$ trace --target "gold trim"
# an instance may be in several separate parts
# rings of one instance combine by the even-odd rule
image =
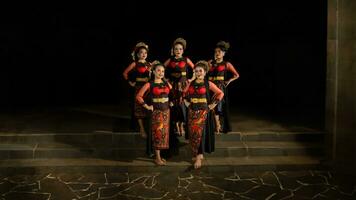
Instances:
[[[217,76],[215,77],[209,77],[209,80],[222,80],[223,81],[224,80],[224,76]]]
[[[205,98],[191,98],[191,103],[207,103],[207,99]]]
[[[148,80],[148,78],[136,78],[136,82],[147,82]]]
[[[176,73],[172,73],[171,75],[176,78],[183,76],[186,76],[186,72],[174,72]]]
[[[152,101],[155,103],[165,103],[169,101],[169,98],[167,97],[165,98],[152,98]]]

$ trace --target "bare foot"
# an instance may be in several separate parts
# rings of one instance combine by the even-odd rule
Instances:
[[[216,134],[219,134],[217,135],[221,134],[220,130],[221,132],[221,125],[217,125],[216,128]]]
[[[183,123],[182,123],[180,127],[180,131],[182,137],[183,136],[185,135],[185,131]]]
[[[162,161],[165,159],[159,159],[161,160],[155,159],[154,161],[156,165],[161,166],[165,166],[166,164],[166,162]]]
[[[182,129],[181,130],[180,136],[185,136],[185,131],[186,130]]]
[[[198,160],[197,158],[194,164],[194,168],[197,169],[201,168],[202,164],[201,161],[202,160],[198,158]]]
[[[147,135],[145,131],[144,130],[140,130],[140,134],[142,138],[146,139],[147,137]]]
[[[177,134],[178,136],[182,136],[182,135],[179,124],[177,123],[176,122],[176,126]]]

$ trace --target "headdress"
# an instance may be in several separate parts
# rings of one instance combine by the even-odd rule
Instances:
[[[197,67],[201,67],[207,72],[209,70],[209,66],[208,62],[204,60],[202,60],[198,61],[195,65],[195,69]]]
[[[143,48],[147,50],[148,52],[149,48],[148,50],[148,45],[143,42],[138,42],[140,43],[137,43],[135,47],[134,48],[134,49],[131,54],[131,55],[134,61],[135,59],[136,61],[136,55],[141,48]]]
[[[221,50],[226,52],[230,48],[230,44],[227,42],[223,41],[219,41],[216,45],[216,47],[221,49]]]

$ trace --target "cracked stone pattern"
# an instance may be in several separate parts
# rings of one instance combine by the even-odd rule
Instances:
[[[244,172],[209,174],[205,172],[194,171],[185,173],[170,172],[150,173],[105,173],[101,174],[95,173],[61,173],[55,172],[48,174],[22,175],[12,175],[0,174],[0,200],[24,199],[29,200],[52,200],[56,199],[65,200],[110,200],[119,199],[162,200],[177,199],[181,200],[198,199],[211,200],[215,199],[228,200],[240,199],[245,200],[256,200],[260,199],[271,200],[316,199],[345,199],[347,200],[356,199],[356,180],[351,177],[344,177],[336,176],[328,171],[286,171]]]

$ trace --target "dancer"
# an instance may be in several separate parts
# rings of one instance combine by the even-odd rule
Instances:
[[[214,109],[218,102],[222,100],[224,93],[212,82],[207,80],[206,75],[208,68],[208,62],[204,61],[200,61],[195,64],[195,69],[194,69],[196,78],[192,81],[188,81],[188,84],[184,91],[185,93],[185,103],[188,108],[188,128],[189,140],[191,145],[192,153],[194,164],[194,168],[197,169],[201,167],[204,152],[210,153],[214,151],[215,144],[213,128],[213,119],[210,111]],[[211,91],[214,97],[211,100],[209,91]]]
[[[169,149],[169,124],[170,120],[169,99],[169,93],[172,86],[168,82],[164,80],[164,72],[165,70],[164,65],[157,61],[152,62],[152,68],[154,76],[154,80],[147,83],[141,88],[137,94],[136,98],[139,103],[146,109],[152,112],[151,117],[151,124],[150,133],[149,133],[152,137],[153,149],[154,147],[156,157],[155,162],[158,165],[166,165],[165,159],[161,158],[160,150]],[[145,102],[144,95],[147,93],[149,93],[147,100]]]
[[[124,79],[127,80],[130,86],[134,87],[135,91],[135,98],[137,93],[143,85],[149,81],[151,72],[150,63],[146,61],[148,50],[148,45],[142,42],[136,43],[136,45],[132,53],[133,62],[124,70],[123,75]],[[134,116],[138,121],[139,126],[140,130],[140,135],[144,138],[148,137],[147,136],[144,126],[144,122],[143,121],[146,116],[146,111],[134,98],[134,102],[133,111]],[[145,94],[144,97],[145,99]]]
[[[239,74],[234,67],[230,62],[224,61],[224,57],[230,46],[229,42],[221,41],[216,44],[214,56],[214,61],[209,61],[210,65],[210,69],[208,74],[209,76],[209,80],[216,84],[224,93],[224,98],[216,107],[214,111],[215,115],[216,133],[220,135],[220,132],[226,133],[231,131],[231,127],[229,119],[228,110],[228,95],[227,86],[233,81],[239,78]],[[232,73],[232,77],[228,79],[228,73]]]
[[[183,101],[183,88],[185,88],[187,77],[192,76],[188,72],[193,70],[194,66],[193,62],[188,58],[183,56],[184,51],[186,48],[186,41],[182,38],[177,38],[173,43],[172,47],[171,52],[172,57],[167,60],[164,64],[166,68],[166,76],[169,81],[172,85],[172,100],[173,104],[172,111],[172,120],[175,124],[178,135],[183,136],[185,132],[184,124],[186,120],[186,108]]]

